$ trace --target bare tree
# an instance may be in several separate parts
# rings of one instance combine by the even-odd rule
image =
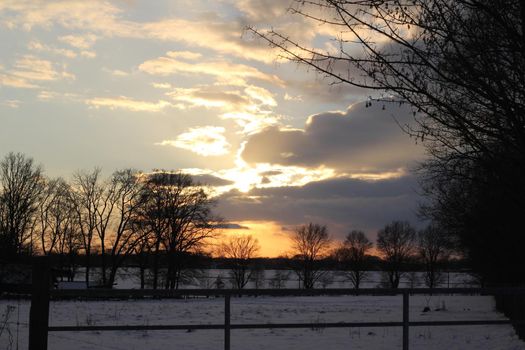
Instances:
[[[93,249],[93,238],[97,231],[98,220],[99,216],[97,212],[100,204],[102,192],[100,185],[100,175],[101,169],[95,168],[91,173],[83,172],[77,172],[73,177],[72,190],[72,197],[74,201],[78,225],[82,239],[82,246],[85,256],[85,280],[87,285],[89,285],[90,277],[90,260]]]
[[[385,271],[391,288],[398,288],[401,277],[404,273],[403,268],[406,263],[415,251],[415,247],[416,231],[407,221],[393,221],[378,232],[376,245],[384,260]]]
[[[50,227],[52,225],[50,215],[51,207],[55,204],[56,194],[56,186],[57,182],[52,180],[44,179],[42,192],[38,202],[36,215],[32,226],[33,236],[38,232],[38,236],[40,239],[40,248],[43,254],[46,255],[50,254],[59,238],[57,231]]]
[[[188,254],[199,250],[207,240],[216,236],[216,224],[218,219],[212,216],[211,208],[214,203],[209,197],[203,186],[195,183],[188,174],[160,171],[149,175],[146,181],[146,188],[148,200],[142,213],[141,218],[145,226],[150,228],[153,233],[155,261],[154,270],[154,282],[153,287],[157,288],[158,260],[161,244],[166,253],[168,269],[165,287],[170,289],[178,288],[185,259]]]
[[[89,283],[89,279],[91,267],[91,256],[97,242],[100,246],[101,268],[101,284],[109,288],[113,285],[118,269],[133,250],[134,245],[139,243],[138,237],[140,229],[137,225],[140,208],[145,199],[143,192],[143,185],[140,174],[130,169],[117,171],[108,179],[104,181],[101,177],[101,168],[96,168],[91,172],[78,172],[73,176],[72,199],[76,213],[76,218],[82,239],[82,247],[85,253],[86,269],[86,282]]]
[[[108,286],[107,271],[107,242],[111,227],[112,221],[114,216],[113,214],[116,207],[117,201],[121,200],[119,191],[122,184],[113,178],[106,181],[97,181],[95,184],[95,193],[93,205],[95,212],[95,228],[100,246],[101,266],[101,284],[104,286]],[[120,239],[120,233],[116,242],[117,246]]]
[[[38,200],[43,189],[43,182],[42,169],[34,164],[34,160],[20,153],[9,153],[0,163],[0,255],[5,259],[10,259],[25,252],[32,253],[33,242],[32,227],[37,209]]]
[[[253,283],[253,288],[258,289],[263,288],[265,285],[266,271],[263,265],[255,265],[251,267],[251,274],[250,279]]]
[[[156,177],[160,176],[155,174],[152,176],[147,176],[144,182],[145,189],[144,194],[143,205],[140,209],[139,216],[136,223],[142,234],[145,239],[139,247],[146,249],[148,253],[153,255],[152,284],[152,289],[157,289],[159,284],[159,262],[161,254],[161,246],[163,238],[169,227],[169,223],[166,217],[165,206],[167,202],[167,197],[170,191],[162,185],[161,181]]]
[[[313,289],[316,283],[325,272],[319,268],[319,260],[325,256],[331,244],[331,240],[326,227],[318,224],[310,223],[309,224],[297,227],[294,232],[291,238],[292,242],[292,248],[295,254],[293,258],[294,262],[294,270],[305,289]]]
[[[151,238],[147,233],[147,231],[140,230],[141,234],[139,236],[133,247],[133,253],[138,262],[139,272],[140,288],[144,289],[146,285],[146,272],[149,265],[149,259],[152,249],[152,242]]]
[[[367,254],[373,246],[373,244],[362,231],[358,231],[354,230],[349,233],[342,244],[335,250],[335,257],[340,263],[342,267],[355,289],[359,289],[362,282],[366,277],[368,272],[367,271],[368,266],[367,261]]]
[[[285,287],[286,286],[286,282],[289,280],[290,276],[290,272],[285,270],[276,270],[273,276],[270,280],[270,286],[273,288],[280,289]]]
[[[77,267],[77,258],[82,247],[82,237],[76,215],[76,211],[72,200],[65,209],[68,217],[65,222],[62,231],[58,244],[57,249],[60,258],[59,263],[60,268],[65,269],[69,272],[67,275],[69,281],[75,280],[74,279]]]
[[[72,206],[70,188],[68,183],[60,177],[56,179],[45,180],[42,193],[39,198],[37,214],[35,217],[34,232],[38,231],[40,239],[40,248],[45,255],[60,252],[60,245],[64,243],[64,237],[73,224],[74,217],[71,211]]]
[[[425,284],[430,288],[435,288],[440,281],[442,277],[440,269],[441,265],[449,258],[451,251],[451,244],[447,235],[437,227],[431,225],[418,233],[418,249],[420,257],[425,265]]]
[[[229,259],[230,276],[234,287],[238,289],[243,289],[253,276],[254,271],[251,267],[251,260],[258,254],[260,247],[258,240],[251,235],[239,235],[237,236],[231,236],[221,243],[218,249],[219,255],[228,259]]]
[[[142,207],[145,203],[145,198],[144,193],[145,189],[141,173],[130,169],[127,169],[114,172],[111,178],[109,187],[112,194],[111,203],[107,205],[115,208],[109,211],[114,216],[111,234],[108,238],[109,249],[110,253],[110,271],[107,282],[107,286],[111,288],[113,286],[118,269],[134,250],[137,245],[147,244],[147,237],[143,237],[143,231],[136,225],[139,221],[139,217]]]
[[[412,106],[416,123],[404,128],[417,140],[424,144],[431,158],[422,165],[424,193],[430,197],[425,214],[455,235],[459,246],[474,268],[494,283],[523,285],[525,278],[517,267],[525,264],[521,248],[525,242],[522,234],[520,214],[525,208],[525,77],[525,2],[516,0],[316,0],[310,1],[294,0],[290,12],[323,26],[323,35],[334,33],[331,39],[338,44],[336,52],[314,47],[287,33],[250,27],[249,32],[278,48],[290,59],[313,68],[333,82],[376,91],[376,100],[368,103],[382,103],[386,94],[400,103],[408,103]],[[494,241],[493,236],[508,238]]]

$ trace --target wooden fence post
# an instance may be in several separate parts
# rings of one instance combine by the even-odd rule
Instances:
[[[29,350],[47,350],[49,311],[50,266],[48,257],[35,257],[33,261],[32,272],[32,289],[29,326]]]
[[[408,350],[409,348],[409,293],[406,289],[403,292],[403,350]]]
[[[230,301],[231,295],[227,293],[224,297],[224,350],[230,350]]]
[[[225,298],[225,308],[224,335],[224,349],[226,350],[230,350],[230,329],[231,331],[230,324],[230,301],[231,295],[226,293]]]

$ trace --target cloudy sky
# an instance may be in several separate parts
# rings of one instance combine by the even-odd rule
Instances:
[[[311,46],[331,52],[338,50],[330,36],[337,35],[336,29],[310,22],[287,12],[288,2],[279,0],[163,1],[43,1],[2,0],[0,6],[0,157],[11,151],[26,153],[44,166],[47,175],[67,177],[76,170],[101,166],[107,174],[119,168],[185,170],[213,187],[218,198],[217,213],[241,229],[228,231],[256,234],[261,243],[263,255],[276,255],[288,250],[287,235],[294,226],[310,222],[326,224],[335,238],[341,239],[350,229],[362,229],[373,238],[376,230],[393,219],[405,219],[416,223],[417,182],[409,170],[423,155],[422,149],[403,133],[397,125],[410,123],[411,110],[405,105],[377,102],[366,108],[364,102],[371,93],[344,85],[333,85],[310,70],[285,60],[275,51],[245,32],[246,25],[280,30]]]

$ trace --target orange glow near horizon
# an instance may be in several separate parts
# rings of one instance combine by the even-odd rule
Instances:
[[[236,224],[247,228],[241,229],[226,229],[222,230],[222,236],[219,240],[228,236],[235,235],[251,235],[258,240],[261,248],[257,257],[264,257],[271,258],[288,255],[292,255],[293,251],[290,236],[292,234],[293,226],[287,230],[278,222],[268,221],[238,221]],[[368,255],[380,257],[383,255],[379,252],[374,241],[374,246],[368,253]],[[342,243],[342,239],[331,237],[333,238],[330,250],[334,249]]]
[[[288,236],[290,232],[285,230],[282,226],[275,222],[267,221],[243,221],[235,223],[248,228],[242,229],[227,229],[222,232],[224,236],[235,235],[251,235],[258,240],[261,248],[259,252],[259,257],[276,257],[287,254],[291,251],[291,241]]]

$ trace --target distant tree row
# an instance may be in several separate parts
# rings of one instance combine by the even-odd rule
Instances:
[[[310,223],[296,228],[291,236],[292,244],[292,254],[289,259],[291,268],[297,276],[303,288],[312,289],[318,284],[322,284],[328,271],[323,265],[323,260],[329,258],[338,262],[337,268],[342,270],[355,289],[360,288],[363,282],[367,280],[370,269],[370,256],[374,245],[362,231],[353,230],[346,236],[345,240],[332,249],[333,243],[326,226]],[[406,221],[394,221],[379,230],[377,236],[376,249],[382,260],[382,267],[385,280],[384,285],[391,288],[398,288],[402,277],[409,272],[409,264],[416,262],[424,265],[424,284],[430,288],[436,287],[442,279],[442,269],[452,252],[452,245],[447,235],[434,226],[429,226],[418,232]],[[230,276],[234,288],[243,289],[253,277],[254,271],[253,260],[260,248],[256,239],[249,235],[229,237],[221,246],[218,252],[220,256],[230,259]]]
[[[61,258],[60,267],[69,270],[69,275],[74,274],[75,258],[80,253],[85,255],[85,282],[90,284],[91,256],[98,253],[101,258],[101,274],[99,283],[107,288],[113,286],[118,269],[130,254],[149,254],[153,256],[153,288],[160,288],[159,259],[163,254],[167,262],[167,270],[164,280],[164,288],[178,288],[187,253],[198,251],[206,239],[215,236],[217,219],[213,217],[211,210],[213,203],[204,187],[195,183],[189,175],[162,171],[146,174],[130,169],[116,171],[106,180],[102,179],[100,169],[75,172],[70,182],[60,178],[51,179],[45,176],[41,167],[36,165],[33,160],[19,153],[9,153],[0,163],[0,259],[7,263],[19,256],[36,254],[57,255]]]
[[[178,172],[157,171],[147,174],[130,169],[117,170],[107,179],[102,178],[100,168],[76,172],[69,182],[62,178],[48,178],[32,159],[21,154],[9,153],[0,163],[0,261],[9,261],[19,256],[40,254],[59,256],[58,267],[70,277],[74,276],[79,253],[83,255],[84,278],[87,284],[92,284],[92,259],[95,254],[100,273],[94,284],[109,287],[113,286],[119,269],[132,254],[140,269],[140,282],[142,289],[146,284],[146,277],[153,288],[173,289],[178,287],[191,271],[185,268],[190,254],[201,252],[212,247],[210,239],[218,237],[219,218],[213,216],[211,210],[214,203],[205,187],[194,182],[189,175]],[[292,249],[288,267],[295,272],[303,288],[311,289],[326,279],[326,269],[321,268],[322,260],[330,257],[344,273],[355,288],[359,288],[368,276],[370,256],[374,245],[362,231],[351,231],[335,249],[326,226],[310,223],[296,228],[291,235]],[[450,256],[451,244],[442,231],[432,226],[418,232],[407,222],[394,221],[377,232],[376,253],[381,256],[386,285],[396,289],[406,271],[407,264],[417,259],[425,265],[425,284],[434,288],[440,280],[440,265]],[[252,263],[260,250],[259,241],[250,235],[233,235],[221,238],[221,242],[213,248],[215,255],[227,258],[233,288],[242,289],[251,281],[260,281],[264,272]]]
[[[386,285],[392,288],[398,288],[401,279],[407,272],[407,264],[416,261],[423,263],[425,268],[425,284],[431,288],[436,287],[440,281],[442,276],[440,270],[444,262],[446,262],[452,252],[452,245],[447,236],[440,230],[434,226],[430,226],[418,232],[406,221],[394,221],[380,230],[377,235],[376,249],[382,260],[382,266],[386,280]],[[348,279],[357,290],[368,276],[370,267],[369,260],[374,245],[362,231],[353,230],[346,236],[345,240],[332,250],[332,242],[325,226],[311,223],[297,228],[292,236],[295,264],[294,268],[304,288],[314,288],[315,284],[321,281],[326,271],[320,268],[320,260],[330,256],[339,263],[339,269],[344,271]]]

